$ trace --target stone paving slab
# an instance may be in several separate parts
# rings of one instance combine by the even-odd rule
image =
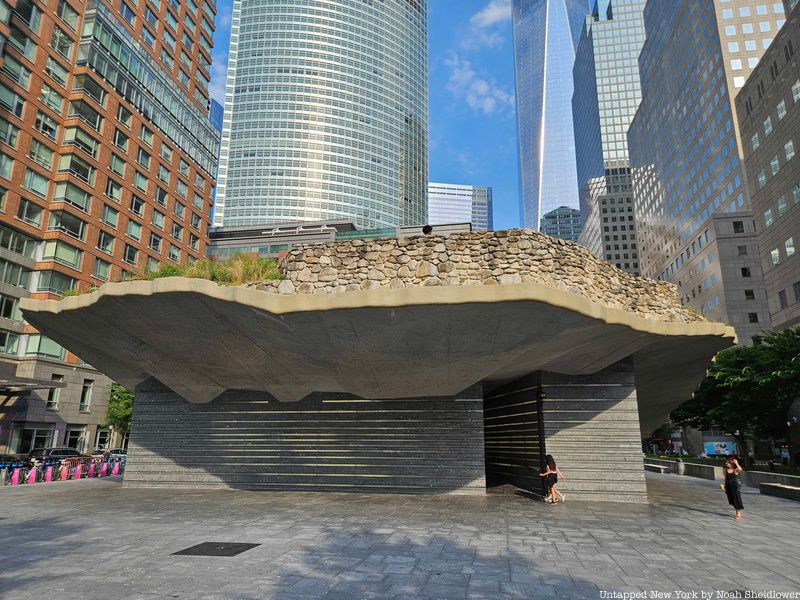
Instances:
[[[515,599],[519,598],[600,599],[603,592],[648,592],[757,590],[800,593],[800,504],[744,489],[745,520],[737,523],[716,483],[682,477],[647,473],[650,505],[569,502],[552,507],[505,489],[482,496],[435,496],[156,490],[124,487],[118,482],[96,480],[0,488],[0,598],[11,600],[150,600],[165,598],[216,600],[273,598],[286,600],[385,599]],[[234,557],[181,556],[173,553],[206,541],[261,544]]]

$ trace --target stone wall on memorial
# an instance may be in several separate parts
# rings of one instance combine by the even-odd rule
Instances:
[[[568,291],[609,307],[624,310],[645,318],[674,322],[694,322],[704,320],[698,313],[680,306],[674,284],[633,276],[596,257],[583,246],[524,229],[514,229],[505,231],[456,233],[446,236],[424,236],[371,240],[351,240],[295,246],[280,264],[285,279],[251,284],[259,289],[282,294],[340,293],[348,291],[417,286],[467,286],[519,284],[533,282]]]

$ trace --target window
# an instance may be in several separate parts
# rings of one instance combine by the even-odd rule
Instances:
[[[749,323],[757,323],[759,322],[758,315],[757,313],[748,313],[748,319]]]
[[[793,237],[786,240],[784,245],[787,258],[792,257],[795,253],[795,249]]]
[[[39,356],[60,359],[64,359],[64,348],[59,345],[48,337],[38,334],[33,334],[28,336],[27,349],[25,354],[28,356]],[[55,293],[61,293],[67,289],[74,289],[72,288],[62,288]],[[53,291],[51,290],[42,290],[40,287],[40,291]],[[46,273],[54,273],[51,270]],[[73,283],[75,281],[70,278]]]
[[[113,172],[122,177],[124,177],[125,172],[126,164],[125,160],[121,157],[112,152],[110,155],[109,167]]]
[[[144,16],[146,20],[149,24],[155,28],[157,28],[158,18],[149,6],[145,6]]]
[[[179,170],[181,174],[188,177],[189,173],[189,164],[182,159],[180,159],[179,164]]]
[[[743,256],[748,254],[747,246],[745,245],[738,245],[737,248],[737,252],[739,256]]]
[[[778,104],[777,107],[777,111],[778,119],[781,120],[785,117],[787,110],[786,112],[786,107],[785,100],[781,100]]]
[[[105,224],[113,228],[116,228],[118,223],[118,214],[119,214],[117,210],[107,205],[104,205],[101,214],[101,221]]]
[[[58,410],[61,388],[62,387],[55,387],[48,390],[48,394],[46,404],[46,408],[49,410]],[[63,375],[55,374],[51,374],[51,382],[58,384],[63,384]]]
[[[131,8],[124,2],[122,2],[120,8],[120,14],[123,18],[131,27],[135,27],[135,11]]]
[[[161,60],[164,64],[167,67],[168,71],[172,71],[174,65],[174,61],[171,55],[167,52],[165,48],[162,47],[160,55]]]
[[[795,154],[794,146],[793,143],[793,139],[786,142],[784,147],[786,160],[791,160]]]
[[[189,238],[189,245],[192,250],[197,251],[199,250],[199,237],[193,234],[190,234]]]
[[[13,252],[27,257],[33,259],[39,242],[20,232],[2,225],[0,225],[0,247],[4,248]]]
[[[750,289],[745,289],[747,290],[744,290],[745,299],[748,300],[754,300],[755,298],[754,290]]]
[[[85,239],[86,223],[69,212],[61,210],[51,211],[50,214],[48,229],[50,231],[60,231],[81,241]]]
[[[171,232],[171,236],[175,239],[179,241],[182,239],[183,229],[179,224],[173,222]]]
[[[800,302],[800,281],[793,283],[793,289],[795,300],[796,302]]]
[[[44,113],[37,111],[37,114],[35,122],[35,129],[36,129],[52,140],[55,140],[57,136],[58,126],[56,121]]]
[[[115,128],[115,132],[113,142],[115,146],[124,152],[127,152],[129,139],[121,130]]]
[[[153,132],[146,127],[142,125],[140,133],[140,138],[143,142],[149,146],[152,146],[153,138]]]
[[[180,262],[180,249],[174,245],[170,244],[169,248],[168,257],[169,260],[175,262]]]
[[[770,253],[771,261],[773,266],[779,264],[780,262],[780,253],[778,249],[773,249]]]
[[[132,114],[124,106],[120,105],[117,112],[117,120],[124,126],[130,130],[132,119]]]
[[[182,181],[178,180],[176,188],[177,188],[177,193],[182,197],[186,197],[187,192],[188,188],[187,184]]]
[[[760,146],[760,143],[758,134],[757,132],[752,136],[751,141],[751,146],[753,151],[757,150]]]
[[[25,199],[21,199],[18,208],[17,217],[22,220],[36,227],[41,226],[42,215],[43,209],[31,201]]]
[[[758,187],[761,189],[766,185],[766,177],[765,173],[763,169],[761,169],[757,174]]]
[[[195,213],[191,213],[191,226],[195,229],[200,230],[201,222],[201,217]]]
[[[17,146],[19,129],[4,119],[0,118],[0,142],[10,146],[15,149]]]
[[[788,305],[787,299],[786,292],[785,290],[781,290],[778,294],[779,305],[779,309],[781,310],[785,309]]]
[[[53,151],[40,141],[34,139],[32,140],[28,155],[31,159],[43,166],[49,170],[52,168]]]
[[[56,184],[53,199],[55,201],[62,201],[73,205],[86,212],[89,212],[91,195],[70,182],[60,182]]]
[[[741,270],[741,275],[743,278],[747,278],[751,277],[751,271],[749,267],[742,267]]]
[[[160,149],[160,155],[162,159],[169,163],[172,159],[173,151],[164,143],[162,143]]]
[[[139,165],[148,170],[150,166],[150,158],[151,158],[150,154],[146,152],[140,148],[137,154],[137,161]]]
[[[142,217],[144,213],[145,201],[141,198],[135,195],[132,195],[130,209],[135,215]]]
[[[785,196],[781,196],[777,201],[778,209],[778,217],[782,216],[786,213],[788,209],[788,205],[786,201]]]
[[[43,198],[46,196],[49,182],[48,178],[30,169],[26,169],[24,177],[23,186],[26,189]]]
[[[51,109],[60,114],[63,108],[64,98],[52,88],[46,84],[42,83],[39,99],[47,106]]]
[[[17,354],[18,348],[19,335],[8,331],[0,331],[0,353],[15,355]]]
[[[96,158],[99,144],[96,140],[82,129],[75,127],[70,127],[65,130],[64,139],[64,144],[70,144],[75,146],[93,158]]]
[[[134,184],[136,188],[144,192],[147,192],[149,184],[149,181],[147,177],[138,171],[136,171],[134,177]]]
[[[113,252],[114,243],[115,239],[113,235],[104,231],[100,231],[99,235],[98,240],[97,248],[103,252],[112,256]]]
[[[66,24],[75,32],[77,26],[78,12],[70,6],[70,4],[65,0],[59,0],[57,9],[57,13],[61,20]]]
[[[770,165],[771,173],[774,177],[777,174],[780,168],[779,160],[776,154],[771,160]]]
[[[31,62],[35,62],[37,44],[31,40],[13,21],[10,25],[10,34],[7,41]]]
[[[185,216],[185,207],[182,203],[178,202],[176,202],[174,206],[174,214],[177,216],[182,220]]]
[[[195,184],[200,190],[204,190],[205,182],[204,178],[198,173],[196,173],[195,178]]]
[[[50,47],[53,49],[69,61],[71,59],[71,55],[74,42],[70,36],[57,26],[54,26],[52,35],[51,36]]]
[[[141,225],[133,220],[129,220],[128,223],[126,232],[128,236],[138,241],[142,240],[141,239]]]
[[[61,240],[49,240],[45,241],[44,248],[43,260],[50,260],[76,269],[80,269],[82,260],[82,251]]]
[[[160,181],[169,185],[170,181],[170,174],[168,169],[164,165],[160,164],[158,166],[158,177]]]
[[[138,250],[134,247],[126,243],[123,256],[123,260],[128,263],[132,265],[136,265],[138,258]]]
[[[79,100],[70,102],[69,113],[69,117],[78,117],[96,131],[100,132],[102,125],[103,119],[100,113],[96,110],[87,102],[83,100]]]
[[[765,227],[769,227],[774,221],[772,210],[771,208],[766,211],[765,211],[763,215],[765,226]]]
[[[9,156],[5,154],[0,152],[0,177],[10,179],[13,166],[13,159]]]
[[[162,238],[155,233],[151,233],[149,241],[149,248],[157,252],[161,253],[161,246]]]
[[[733,232],[736,233],[744,233],[744,228],[743,221],[734,221],[733,224]]]
[[[763,127],[765,136],[768,136],[772,131],[772,126],[771,119],[772,118],[768,117],[764,120],[763,125]]]
[[[107,179],[105,195],[117,202],[120,202],[122,197],[122,186],[113,180],[114,179]]]
[[[160,264],[158,260],[152,257],[148,256],[146,264],[146,272],[156,272],[160,269]]]
[[[798,79],[792,86],[792,92],[793,100],[796,104],[800,99],[800,79]]]
[[[168,200],[168,194],[166,190],[156,185],[156,202],[162,206],[166,207]]]
[[[92,394],[94,381],[93,380],[85,379],[83,383],[79,404],[79,412],[90,412]]]
[[[3,58],[4,62],[2,67],[2,71],[9,76],[11,80],[20,86],[27,89],[30,79],[30,71],[26,68],[17,60],[7,53]]]
[[[39,26],[41,19],[41,13],[34,3],[30,0],[18,0],[16,4],[15,13],[25,22],[31,30],[38,33]]]
[[[153,213],[151,221],[154,226],[160,229],[164,230],[165,219],[165,215],[157,211],[153,211]]]

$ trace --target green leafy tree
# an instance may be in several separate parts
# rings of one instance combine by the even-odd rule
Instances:
[[[110,395],[107,410],[107,423],[120,431],[129,431],[130,429],[133,410],[133,404],[134,394],[122,386],[116,384],[112,384],[110,390]]]
[[[788,433],[787,418],[791,405],[800,398],[800,327],[766,334],[755,338],[752,346],[741,346],[720,352],[692,398],[673,412],[670,419],[675,424],[702,429],[721,429],[733,433],[738,432],[737,440],[742,448],[746,447],[745,438],[786,438]]]

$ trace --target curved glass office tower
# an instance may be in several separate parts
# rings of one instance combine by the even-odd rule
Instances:
[[[587,0],[513,0],[513,18],[522,212],[524,226],[538,230],[543,215],[561,206],[579,208],[579,203],[571,104],[573,92],[572,72],[576,48],[590,7]]]
[[[361,229],[423,224],[427,217],[427,0],[386,0],[378,2],[344,2],[337,0],[235,0],[234,5],[215,219],[215,225],[234,226],[349,219]]]

